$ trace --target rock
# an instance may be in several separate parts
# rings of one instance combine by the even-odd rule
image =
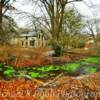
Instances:
[[[48,51],[43,53],[42,55],[46,57],[49,56],[53,56],[55,53],[53,49],[52,51]]]

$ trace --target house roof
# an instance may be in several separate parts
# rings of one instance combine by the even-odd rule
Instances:
[[[25,36],[31,37],[35,37],[36,36],[36,32],[35,34],[33,31],[31,32],[22,33],[20,36],[21,37],[27,37]]]

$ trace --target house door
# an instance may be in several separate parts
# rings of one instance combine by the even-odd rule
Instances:
[[[35,40],[30,40],[30,46],[34,46],[35,44]]]

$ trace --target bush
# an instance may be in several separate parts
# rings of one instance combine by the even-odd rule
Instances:
[[[56,44],[53,48],[55,52],[54,56],[58,57],[62,55],[62,50],[61,46],[57,45]]]
[[[85,47],[85,42],[83,41],[81,41],[78,45],[79,48],[81,48]]]

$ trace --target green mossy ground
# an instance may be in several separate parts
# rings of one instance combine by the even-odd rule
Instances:
[[[72,63],[68,63],[64,65],[60,66],[52,66],[54,65],[47,66],[37,67],[39,66],[33,67],[19,68],[15,68],[11,66],[6,66],[2,64],[0,64],[0,72],[4,73],[3,74],[3,77],[6,78],[17,78],[29,76],[31,78],[45,78],[43,79],[47,78],[54,77],[59,74],[61,73],[74,76],[75,75],[81,75],[85,74],[94,73],[98,71],[100,71],[100,57],[89,57],[82,59],[79,61],[74,62]]]

